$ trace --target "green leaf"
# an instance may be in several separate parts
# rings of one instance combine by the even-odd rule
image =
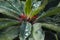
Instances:
[[[20,17],[21,12],[20,7],[21,9],[21,4],[23,4],[19,1],[21,0],[10,0],[8,1],[0,1],[0,13],[2,13],[14,18],[18,19],[19,15]],[[2,10],[3,10],[3,11],[2,12]]]
[[[43,3],[36,9],[31,11],[30,15],[30,19],[31,18],[35,15],[42,11],[48,3],[48,0],[43,0]]]
[[[6,18],[0,18],[0,22],[8,22],[12,21],[16,21],[18,20],[14,20]]]
[[[6,28],[11,26],[19,24],[20,22],[15,21],[11,22],[13,21],[9,22],[0,22],[0,29]]]
[[[58,32],[60,32],[60,26],[59,26],[52,24],[45,23],[41,23],[42,27],[44,27],[52,30]]]
[[[14,13],[6,9],[2,8],[0,8],[0,13],[4,14],[13,18],[18,19],[19,17],[18,16],[13,14]]]
[[[60,7],[56,7],[51,10],[46,11],[48,12],[41,13],[43,14],[39,16],[35,21],[38,21],[38,19],[44,18],[48,16],[56,15],[56,14],[60,13]]]
[[[24,9],[25,1],[21,1],[20,3],[20,7],[19,8],[21,13],[25,12],[24,11]]]
[[[21,38],[19,39],[23,40],[27,38],[31,33],[31,29],[32,25],[28,22],[23,22],[21,26],[20,27],[20,34]]]
[[[31,9],[32,5],[32,0],[26,0],[25,6],[24,7],[24,11],[27,16],[30,14],[32,7]]]
[[[33,37],[29,37],[29,40],[34,40],[34,38]]]
[[[21,9],[20,11],[21,4],[20,0],[7,0],[8,4],[9,2],[11,6],[15,8],[19,15],[20,13],[21,15]]]
[[[34,40],[44,40],[45,35],[44,32],[41,27],[43,26],[39,23],[35,23],[34,25],[33,23],[33,36]]]
[[[48,12],[42,14],[40,17],[40,18],[43,17],[41,18],[45,17],[55,15],[59,13],[60,13],[60,7],[56,7],[51,10],[46,11]]]
[[[1,1],[0,4],[0,8],[3,8],[8,10],[15,13],[12,13],[18,15],[19,12],[9,3],[10,2],[5,1]]]
[[[0,40],[12,40],[16,37],[18,36],[18,26],[14,26],[4,29],[2,30],[4,31],[0,31]]]

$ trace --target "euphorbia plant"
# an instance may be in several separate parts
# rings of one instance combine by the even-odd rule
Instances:
[[[12,40],[18,36],[20,38],[20,40],[44,40],[45,34],[44,31],[42,30],[42,27],[45,27],[52,30],[57,32],[60,32],[60,27],[58,27],[57,25],[49,24],[48,23],[41,23],[40,22],[39,23],[37,22],[40,19],[47,17],[47,16],[56,15],[57,13],[60,13],[60,7],[55,7],[45,12],[43,12],[44,9],[46,5],[47,5],[50,0],[43,0],[43,1],[39,7],[33,10],[32,6],[33,6],[32,3],[33,3],[33,0],[26,0],[25,4],[22,4],[22,2],[20,0],[5,0],[5,1],[0,1],[0,13],[1,13],[9,17],[8,18],[0,18],[0,30],[3,30],[0,32],[0,40]],[[41,15],[38,16],[38,14],[40,14],[40,12],[42,12]],[[24,11],[22,12],[22,10]],[[22,5],[24,5],[22,6]],[[23,7],[23,6],[25,6]]]

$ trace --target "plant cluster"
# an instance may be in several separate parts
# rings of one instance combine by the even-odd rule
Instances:
[[[44,40],[45,36],[45,32],[43,31],[42,27],[44,27],[48,29],[52,30],[58,33],[60,32],[60,27],[57,27],[59,26],[52,24],[44,23],[36,22],[39,21],[39,19],[45,18],[45,17],[58,14],[60,13],[60,7],[58,7],[58,6],[50,9],[45,12],[43,11],[45,7],[50,1],[51,0],[42,0],[41,4],[38,5],[37,3],[38,7],[34,8],[33,6],[33,2],[35,1],[31,0],[27,0],[24,2],[23,2],[19,0],[6,0],[4,1],[0,1],[0,13],[9,17],[4,18],[0,18],[0,31],[1,29],[0,34],[0,40],[12,40],[18,36],[19,39],[22,40]],[[55,35],[57,40],[58,40],[57,37],[56,33]]]

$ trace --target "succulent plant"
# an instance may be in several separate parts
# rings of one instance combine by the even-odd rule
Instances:
[[[55,15],[60,13],[60,7],[55,7],[48,10],[48,11],[45,12],[43,11],[45,7],[48,4],[49,0],[43,0],[43,2],[41,4],[39,4],[39,6],[37,6],[37,8],[33,8],[33,0],[26,0],[25,2],[19,0],[5,0],[5,1],[0,1],[0,13],[7,16],[6,18],[0,18],[0,40],[12,40],[18,36],[19,39],[21,40],[44,40],[45,37],[45,34],[43,30],[42,27],[46,27],[47,29],[50,29],[50,30],[56,31],[57,33],[60,32],[60,27],[58,27],[57,25],[54,25],[54,24],[48,24],[48,23],[40,23],[40,22],[38,22],[39,21],[39,19],[41,19],[47,17],[47,16]],[[42,14],[40,15],[40,14]],[[37,4],[38,5],[38,4]],[[18,40],[18,39],[17,40]]]

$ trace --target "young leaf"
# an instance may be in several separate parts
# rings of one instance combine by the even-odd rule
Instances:
[[[31,18],[35,15],[42,11],[44,9],[48,2],[48,0],[43,0],[43,3],[36,9],[31,11],[30,14],[30,18]]]
[[[24,11],[27,16],[30,14],[32,5],[32,0],[26,0],[25,6],[24,7]]]
[[[34,25],[33,23],[33,36],[34,40],[44,40],[45,35],[41,27],[43,26],[39,23],[35,23]]]

